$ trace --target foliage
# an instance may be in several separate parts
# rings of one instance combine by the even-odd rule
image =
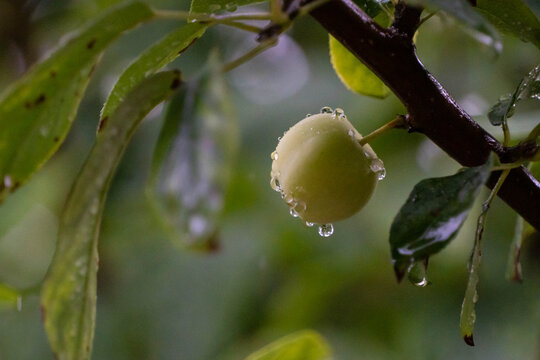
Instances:
[[[44,60],[36,64],[4,91],[0,99],[0,200],[17,201],[16,191],[44,166],[66,140],[92,75],[105,50],[126,31],[151,20],[181,19],[189,23],[174,28],[135,57],[117,79],[102,108],[92,148],[72,186],[60,216],[55,254],[45,278],[37,287],[41,287],[41,307],[46,334],[55,357],[59,359],[90,359],[93,348],[98,290],[98,242],[106,199],[117,168],[142,121],[149,112],[170,97],[161,127],[153,153],[146,189],[147,200],[163,230],[180,247],[206,251],[217,250],[225,213],[241,210],[248,219],[247,196],[242,193],[239,199],[227,192],[228,188],[246,190],[236,182],[247,181],[233,171],[238,148],[237,119],[223,73],[234,73],[238,67],[279,44],[280,35],[304,16],[322,6],[333,6],[322,1],[307,2],[268,0],[262,12],[238,10],[239,6],[256,4],[254,0],[192,0],[189,11],[152,9],[147,3],[134,1],[108,7]],[[447,248],[463,226],[482,188],[491,176],[493,189],[479,214],[469,268],[469,279],[462,306],[461,335],[469,345],[473,345],[482,243],[487,214],[494,198],[512,169],[529,166],[540,158],[539,146],[540,124],[513,139],[507,119],[514,115],[517,105],[539,98],[540,65],[527,63],[528,67],[536,65],[520,82],[513,94],[504,96],[486,113],[492,125],[501,126],[504,138],[500,147],[517,149],[511,161],[493,156],[484,165],[463,169],[454,175],[425,179],[417,184],[393,220],[389,237],[391,258],[398,281],[407,273],[412,283],[424,287],[429,284],[426,273],[429,258]],[[540,21],[525,1],[517,0],[451,0],[410,0],[405,4],[424,7],[431,13],[418,22],[421,26],[435,13],[440,19],[455,18],[478,40],[501,54],[503,48],[499,32],[540,47]],[[321,257],[311,264],[302,250],[281,250],[289,257],[303,259],[296,269],[298,278],[309,274],[325,280],[322,284],[304,289],[301,282],[284,289],[281,296],[299,309],[311,309],[289,314],[291,326],[283,326],[283,332],[292,331],[311,315],[324,311],[325,301],[347,296],[341,291],[356,280],[351,274]],[[257,42],[223,65],[217,51],[207,51],[208,45],[197,56],[192,70],[181,77],[178,70],[159,71],[189,49],[198,40],[220,24],[257,37]],[[347,88],[358,94],[394,101],[387,86],[337,39],[330,36],[330,60],[338,77]],[[330,348],[319,333],[304,331],[287,336],[253,353],[245,360],[272,359],[330,359]],[[388,35],[399,31],[400,1],[360,0],[358,12],[373,19],[370,25]],[[520,283],[523,279],[520,258],[522,246],[534,231],[518,217],[508,257],[507,277]],[[22,301],[35,292],[36,287],[0,285],[0,304],[2,311],[21,307]],[[389,129],[397,127],[413,129],[404,114],[365,137],[370,142]],[[386,214],[398,211],[393,200],[384,205]],[[402,39],[413,50],[415,41],[411,35]],[[262,115],[257,108],[252,114],[254,124]],[[229,337],[227,329],[221,329],[222,338]],[[332,314],[339,319],[339,309],[331,309]],[[127,327],[121,331],[127,335],[132,330]],[[324,333],[332,340],[332,330]],[[294,243],[295,235],[285,238]],[[97,1],[93,7],[102,9]]]

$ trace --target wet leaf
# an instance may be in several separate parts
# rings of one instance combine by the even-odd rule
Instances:
[[[15,308],[19,309],[21,304],[22,296],[19,291],[7,285],[0,283],[0,309],[7,308]]]
[[[295,333],[279,339],[247,357],[245,360],[327,360],[331,360],[331,351],[327,343],[317,332],[307,330]]]
[[[520,260],[521,248],[523,241],[528,235],[535,230],[527,223],[525,227],[525,222],[521,216],[517,216],[516,223],[514,233],[509,252],[506,273],[506,278],[511,281],[521,283],[523,280],[522,276],[522,272]]]
[[[42,305],[45,327],[52,349],[58,359],[73,360],[82,360],[89,359],[92,346],[95,322],[96,294],[96,277],[98,265],[97,244],[102,213],[109,185],[123,153],[138,125],[149,111],[169,96],[172,91],[180,84],[180,72],[164,72],[152,76],[140,83],[117,108],[97,136],[95,144],[72,188],[60,219],[59,236],[55,255],[44,284],[42,292]]]
[[[359,94],[379,98],[385,98],[390,94],[390,90],[385,86],[383,82],[344,46],[336,39],[330,36],[330,54],[331,60],[334,70],[344,85],[350,90]]]
[[[504,182],[510,171],[505,169],[501,174],[496,184],[492,190],[488,198],[482,205],[482,210],[477,220],[474,245],[468,266],[469,270],[469,276],[461,311],[460,320],[460,327],[462,336],[466,344],[474,347],[473,333],[476,317],[475,306],[478,299],[478,295],[477,288],[479,280],[479,272],[482,256],[482,242],[487,214],[490,208],[492,202],[498,191]]]
[[[540,65],[538,65],[530,71],[520,82],[513,94],[502,96],[496,104],[492,106],[488,114],[488,117],[492,125],[499,126],[514,114],[515,108],[517,104],[520,100],[529,98],[540,99]]]
[[[238,140],[236,117],[228,99],[226,86],[216,59],[212,56],[208,74],[187,84],[185,94],[178,94],[170,103],[165,122],[156,146],[147,192],[148,197],[158,219],[170,236],[178,245],[206,249],[215,245],[219,221],[223,206],[225,192],[229,182],[231,167]]]
[[[506,273],[506,278],[511,281],[521,283],[523,280],[520,259],[522,245],[524,241],[537,231],[527,222],[523,220],[523,218],[518,215],[516,222],[513,238],[510,247],[508,257]],[[540,162],[533,162],[530,169],[532,175],[538,180],[540,177]]]
[[[354,2],[371,17],[374,18],[386,10],[392,9],[393,3],[389,0],[358,0]],[[382,26],[387,26],[386,24]]]
[[[499,35],[490,23],[474,10],[474,8],[465,0],[412,0],[408,3],[424,6],[432,11],[441,10],[458,20],[470,29],[474,31],[473,36],[480,42],[494,49],[496,53],[500,53],[502,50],[502,44]]]
[[[540,21],[531,9],[521,0],[478,0],[476,5],[478,11],[486,17],[497,29],[503,33],[509,34],[522,40],[531,42],[540,49]]]
[[[465,169],[452,176],[426,179],[417,184],[393,221],[390,232],[391,255],[396,275],[399,282],[415,262],[422,261],[444,248],[455,236],[463,224],[480,188],[485,182],[489,174],[491,163],[477,167]]]
[[[0,96],[0,142],[2,149],[0,153],[0,200],[19,187],[52,156],[64,139],[75,117],[78,107],[91,75],[100,55],[108,45],[126,30],[153,17],[153,13],[147,5],[140,3],[129,4],[114,8],[96,20],[44,61],[34,67]]]
[[[222,11],[234,12],[240,6],[261,2],[265,0],[192,0],[191,5],[190,12],[193,13],[203,14],[206,13],[214,13]]]
[[[107,119],[126,95],[141,81],[146,77],[156,72],[174,60],[192,44],[203,35],[208,26],[197,23],[190,23],[175,30],[167,35],[161,40],[145,51],[122,73],[108,97],[101,114],[101,119]]]

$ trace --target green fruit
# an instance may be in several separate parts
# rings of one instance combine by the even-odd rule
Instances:
[[[315,223],[324,225],[350,217],[361,209],[367,202],[374,191],[378,179],[384,176],[384,167],[369,145],[360,146],[359,141],[362,137],[343,114],[342,109],[336,109],[333,113],[330,108],[323,108],[319,114],[306,117],[288,130],[280,141],[272,157],[271,185],[277,191],[281,192],[282,196],[291,209],[291,215],[300,217],[308,224]]]

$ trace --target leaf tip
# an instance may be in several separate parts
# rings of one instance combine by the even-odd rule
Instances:
[[[182,82],[181,72],[178,70],[174,70],[174,77],[172,82],[170,86],[170,89],[173,90],[177,89],[181,84]]]
[[[405,270],[403,270],[397,263],[394,267],[394,271],[396,278],[397,282],[400,283],[403,279],[405,274]]]
[[[473,334],[471,333],[469,334],[465,334],[463,337],[464,340],[467,345],[471,346],[475,346],[475,344],[473,338]]]

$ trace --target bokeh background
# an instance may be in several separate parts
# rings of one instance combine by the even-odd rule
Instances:
[[[294,331],[309,328],[319,331],[332,346],[336,359],[540,359],[540,240],[526,242],[523,253],[524,284],[509,283],[504,277],[508,249],[517,216],[498,199],[490,212],[485,236],[474,349],[464,344],[459,334],[459,313],[467,279],[466,265],[473,242],[474,223],[480,207],[477,203],[459,236],[442,252],[430,259],[429,274],[430,286],[420,289],[406,282],[397,285],[391,265],[388,238],[390,223],[414,185],[423,178],[452,174],[460,167],[421,134],[410,134],[397,130],[371,143],[386,166],[388,176],[380,182],[370,203],[358,215],[336,224],[334,236],[321,239],[315,230],[290,217],[286,206],[269,185],[270,157],[280,135],[307,113],[317,112],[322,106],[341,107],[361,133],[368,133],[405,110],[394,96],[379,101],[352,94],[340,82],[329,63],[327,34],[314,20],[299,19],[278,46],[227,76],[239,118],[241,142],[219,235],[221,250],[208,256],[175,248],[152,215],[143,193],[153,148],[162,118],[160,108],[153,112],[141,126],[123,160],[108,196],[101,232],[97,322],[93,359],[180,359],[185,360],[240,359],[270,341]],[[67,141],[47,165],[0,207],[0,281],[20,289],[34,286],[43,278],[54,251],[59,216],[65,197],[94,140],[99,111],[117,77],[135,56],[181,22],[177,21],[153,21],[126,34],[106,52],[94,76]],[[470,114],[499,138],[500,130],[490,127],[484,114],[500,95],[513,91],[521,78],[540,61],[539,51],[534,46],[503,36],[504,51],[498,56],[452,20],[435,16],[421,28],[417,37],[418,54],[424,64]],[[0,1],[0,90],[19,77],[30,64],[49,53],[66,35],[117,1],[93,0]],[[52,359],[41,322],[38,294],[24,296],[20,312],[10,307],[0,308],[0,360]],[[196,73],[211,48],[218,45],[224,57],[229,59],[253,45],[254,37],[232,29],[214,28],[169,67],[182,69],[185,79]],[[511,124],[515,135],[522,135],[540,120],[540,107],[532,102],[521,106]],[[148,0],[155,8],[187,10],[188,1]],[[36,7],[27,17],[21,11]],[[540,5],[529,2],[540,15]]]

